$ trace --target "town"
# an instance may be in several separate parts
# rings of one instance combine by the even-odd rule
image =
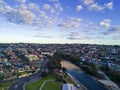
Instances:
[[[21,78],[29,76],[39,71],[41,69],[39,68],[42,61],[44,61],[44,58],[47,56],[51,56],[51,57],[55,54],[56,54],[66,60],[67,60],[83,69],[87,73],[87,71],[85,67],[83,67],[85,62],[89,63],[85,65],[92,64],[98,67],[103,70],[104,73],[106,73],[110,79],[120,85],[120,46],[101,45],[89,44],[34,44],[22,43],[18,43],[16,44],[0,44],[0,81],[7,81],[19,78]],[[109,73],[106,71],[104,70],[109,69],[115,73],[117,73],[117,75],[115,76],[108,75]],[[89,72],[88,73],[89,74],[99,78],[97,74],[95,75]],[[49,70],[45,69],[46,72]],[[90,72],[94,72],[94,73],[96,72],[92,71]],[[116,79],[117,77],[117,81]]]

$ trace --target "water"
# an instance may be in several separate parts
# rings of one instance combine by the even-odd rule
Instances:
[[[106,88],[98,82],[90,76],[86,74],[85,73],[80,71],[81,70],[68,70],[69,75],[70,74],[83,84],[83,85],[87,87],[88,90],[106,90],[108,89],[104,89]]]

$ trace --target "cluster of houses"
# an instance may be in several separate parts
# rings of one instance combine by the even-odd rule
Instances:
[[[68,44],[64,45],[61,45],[61,48],[60,45],[58,50],[65,53],[69,55],[73,55],[79,57],[80,59],[80,60],[89,62],[90,63],[94,63],[95,65],[104,66],[106,65],[107,66],[110,68],[115,70],[116,71],[120,72],[120,46],[113,46],[97,45],[92,45],[76,44]]]
[[[70,55],[74,55],[80,58],[80,60],[85,61],[87,61],[94,64],[102,66],[107,65],[108,67],[118,71],[120,71],[120,46],[113,46],[97,45],[79,44],[28,44],[20,43],[18,44],[6,44],[9,45],[5,48],[6,47],[0,47],[0,73],[4,74],[2,75],[7,75],[6,78],[12,77],[16,72],[20,73],[18,72],[32,71],[37,69],[37,65],[36,64],[40,63],[41,60],[43,60],[45,55],[53,56],[55,52],[63,52]],[[22,60],[25,58],[27,59],[29,63],[28,64],[26,60]]]
[[[25,75],[27,72],[29,76],[29,73],[37,71],[38,67],[39,69],[40,63],[44,58],[45,55],[53,55],[53,53],[45,51],[41,51],[38,47],[38,50],[28,45],[27,44],[27,48],[25,44],[21,45],[22,44],[15,45],[15,44],[13,45],[8,45],[8,47],[6,48],[2,48],[1,46],[0,51],[0,74],[4,75],[4,80],[9,79],[11,79],[19,77],[21,74],[21,73],[25,72]]]

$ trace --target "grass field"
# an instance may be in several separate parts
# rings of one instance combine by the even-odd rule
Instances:
[[[6,83],[1,83],[0,86],[0,90],[8,90],[8,87],[13,83],[11,82],[4,82]]]
[[[35,82],[27,84],[25,87],[25,90],[40,90],[40,88],[45,80],[55,80],[55,77],[53,76],[47,76],[49,77],[44,77]],[[44,85],[42,90],[60,90],[61,83],[59,82],[51,81],[49,81],[44,84],[46,85]]]
[[[47,81],[42,89],[43,90],[61,90],[61,83],[59,82],[52,81],[48,81],[48,83]]]

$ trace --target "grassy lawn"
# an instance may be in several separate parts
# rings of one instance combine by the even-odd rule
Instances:
[[[1,83],[0,86],[0,90],[8,90],[8,87],[13,83],[11,82],[4,82],[6,83]]]
[[[25,90],[39,90],[41,86],[45,80],[55,80],[55,77],[53,76],[47,76],[49,77],[44,77],[35,82],[27,84],[25,87]],[[60,90],[55,88],[57,87],[58,89],[60,86],[62,84],[54,81],[50,81],[52,82],[46,82],[45,86],[43,87],[44,89],[45,90]],[[53,88],[51,89],[50,88],[51,86]],[[48,86],[49,88],[47,88]],[[54,88],[56,89],[53,89]]]
[[[0,90],[8,90],[8,87],[3,87],[5,88],[0,88]]]
[[[61,84],[62,83],[53,81],[50,81],[46,82],[46,83],[42,89],[43,90],[61,90]]]

